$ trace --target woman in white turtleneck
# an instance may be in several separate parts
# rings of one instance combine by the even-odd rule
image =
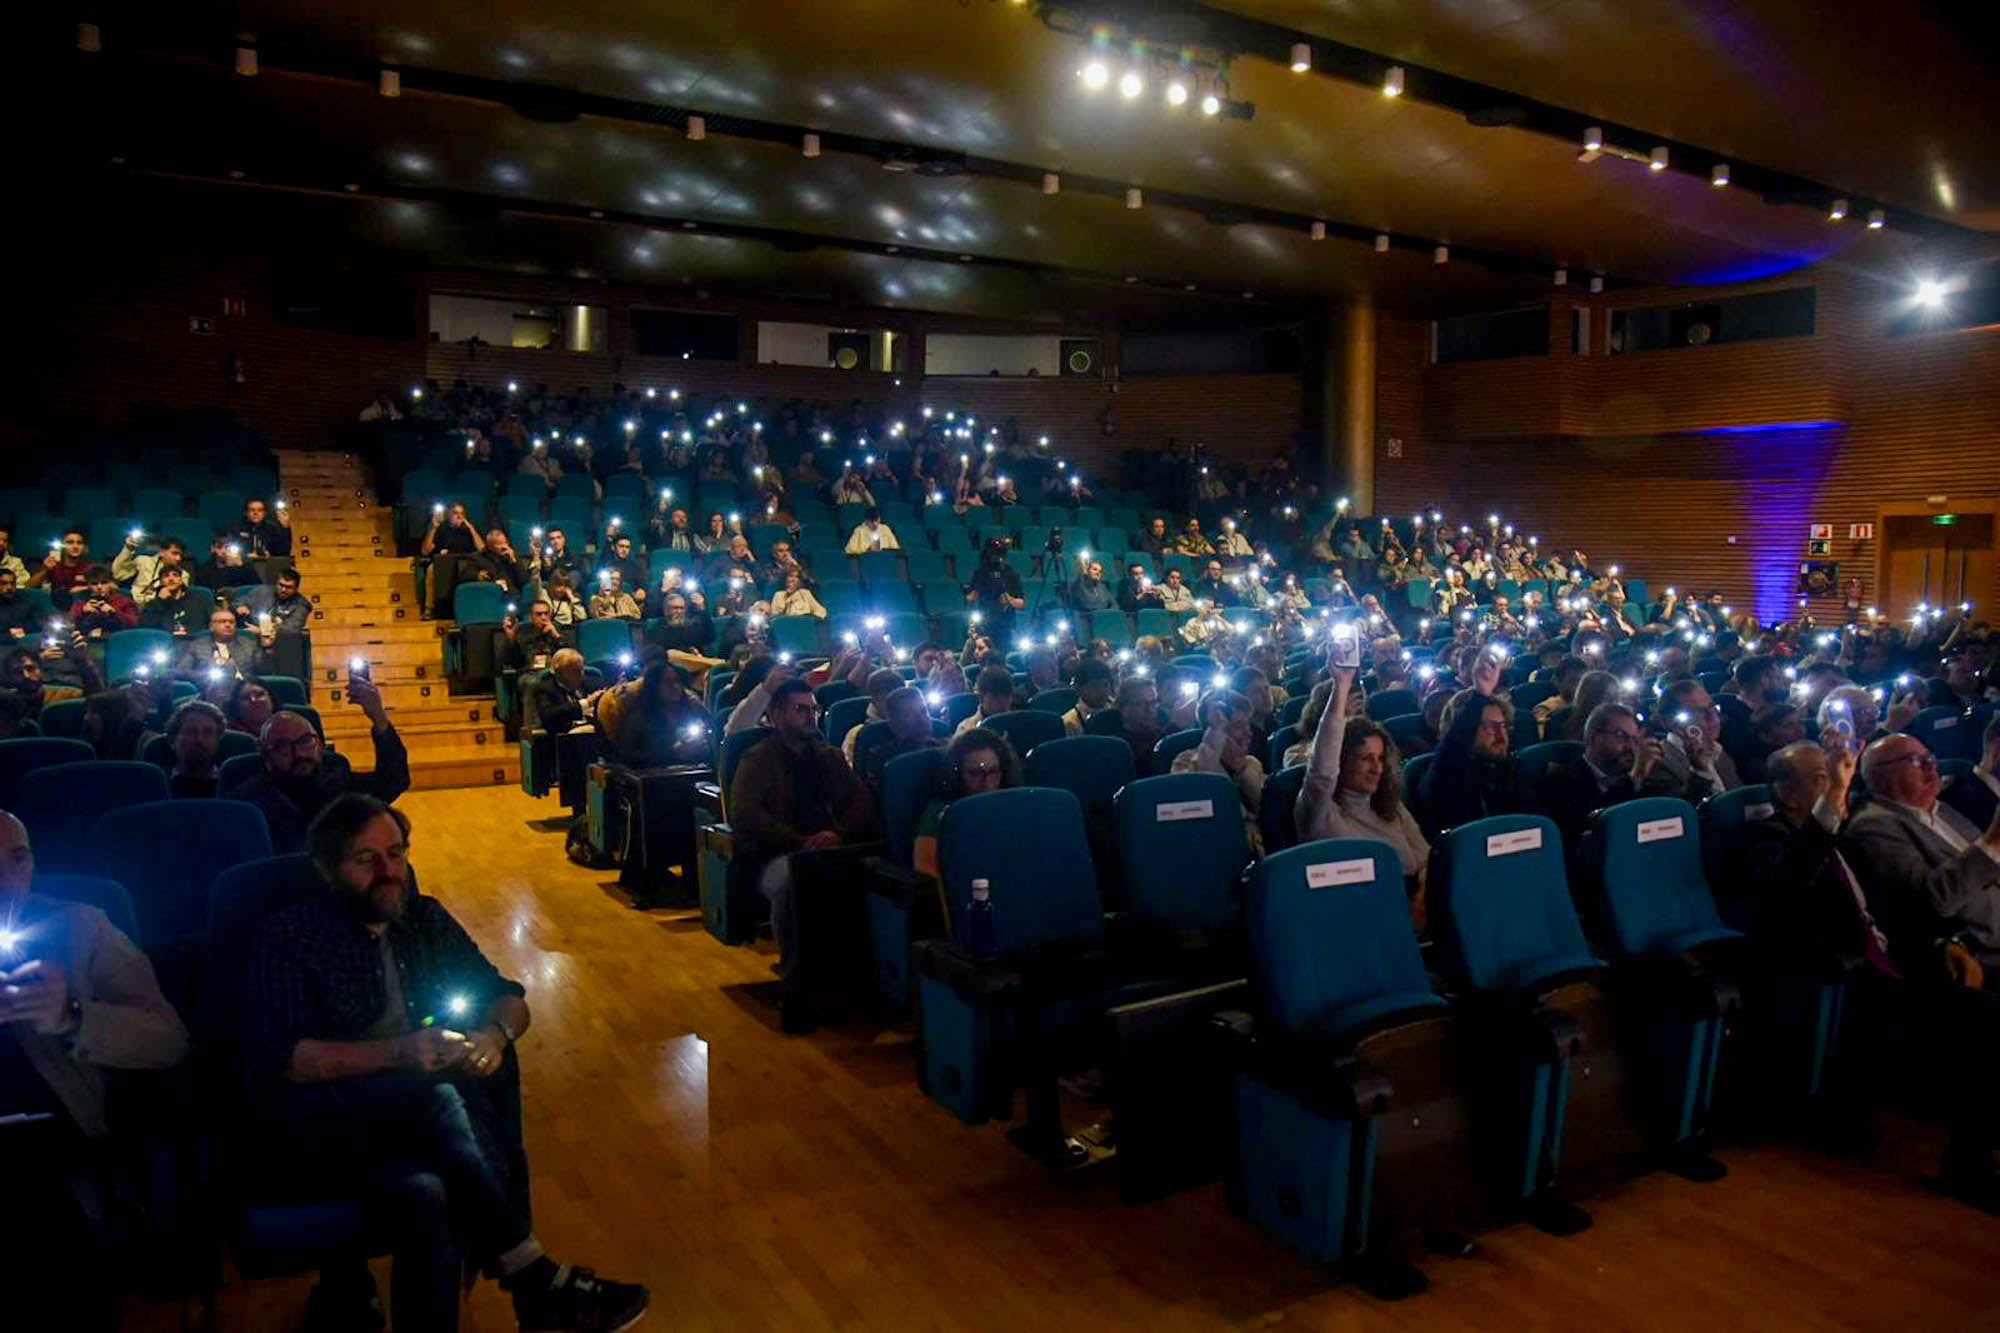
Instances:
[[[1410,889],[1413,922],[1421,933],[1424,925],[1424,879],[1430,849],[1413,816],[1400,799],[1400,757],[1385,730],[1364,716],[1347,720],[1348,702],[1357,673],[1353,668],[1333,668],[1333,696],[1322,714],[1315,734],[1307,777],[1297,798],[1295,821],[1300,842],[1332,838],[1366,838],[1385,842],[1395,850]]]

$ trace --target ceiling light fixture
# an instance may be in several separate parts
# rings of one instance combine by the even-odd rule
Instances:
[[[1664,145],[1654,147],[1651,151],[1649,162],[1649,170],[1657,173],[1667,170],[1670,159],[1669,149]]]
[[[1136,187],[1129,187],[1125,192],[1125,207],[1130,210],[1139,210],[1143,205],[1143,198],[1142,191]]]
[[[1312,66],[1312,54],[1310,45],[1305,42],[1297,42],[1291,45],[1290,58],[1290,68],[1292,72],[1301,74],[1309,71]]]
[[[1728,186],[1730,182],[1730,169],[1727,163],[1717,163],[1712,167],[1710,179],[1712,186],[1719,188]]]
[[[1080,68],[1079,75],[1086,89],[1093,91],[1102,89],[1109,83],[1110,75],[1108,66],[1103,60],[1093,59]]]
[[[1121,96],[1128,100],[1136,98],[1144,91],[1145,82],[1142,74],[1137,69],[1128,69],[1120,76],[1118,88]]]
[[[1327,229],[1324,221],[1315,220],[1310,224],[1309,231],[1310,238],[1315,241],[1323,241],[1326,237]]]
[[[689,141],[700,141],[706,138],[706,117],[699,115],[691,115],[687,118],[685,136]]]
[[[1406,74],[1404,67],[1392,64],[1386,71],[1382,86],[1382,95],[1392,98],[1400,96],[1405,92]]]
[[[1849,201],[1844,198],[1837,198],[1832,201],[1829,211],[1828,217],[1830,221],[1838,222],[1846,219],[1849,213]]]
[[[804,156],[808,158],[818,158],[821,153],[821,144],[820,137],[817,133],[805,132],[802,138],[802,151]]]
[[[1884,210],[1878,208],[1868,211],[1866,225],[1869,230],[1882,230],[1886,224],[1886,215]]]
[[[378,71],[378,91],[381,96],[388,98],[400,97],[401,91],[400,70],[385,65]]]
[[[1379,253],[1385,253],[1389,250],[1391,241],[1389,235],[1385,233],[1377,233],[1374,238],[1374,250]]]
[[[1041,190],[1044,195],[1053,196],[1060,193],[1060,177],[1058,172],[1045,172],[1042,176]]]

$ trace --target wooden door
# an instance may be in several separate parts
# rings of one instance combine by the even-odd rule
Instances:
[[[1881,529],[1884,539],[1884,584],[1879,605],[1887,615],[1906,617],[1920,601],[1933,605],[1952,605],[1966,601],[1982,605],[1995,585],[1995,517],[1989,513],[1959,513],[1953,523],[1939,524],[1931,515],[1899,515],[1886,517]],[[1994,608],[1979,605],[1980,614],[1990,617]]]

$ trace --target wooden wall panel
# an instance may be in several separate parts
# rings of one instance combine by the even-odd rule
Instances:
[[[1885,507],[1968,508],[2000,497],[2000,329],[1893,338],[1881,335],[1878,291],[1833,271],[1819,271],[1818,331],[1813,338],[1609,357],[1571,357],[1565,345],[1544,358],[1422,369],[1424,435],[1404,442],[1401,459],[1378,455],[1378,509],[1399,514],[1437,505],[1470,517],[1500,510],[1528,530],[1581,545],[1600,564],[1617,561],[1658,588],[1670,582],[1717,587],[1769,617],[1788,611],[1810,523],[1833,523],[1842,576],[1862,578],[1865,601],[1876,597],[1877,543],[1845,540],[1850,523],[1880,523]],[[1413,350],[1383,343],[1383,381],[1407,381]],[[1560,431],[1548,427],[1550,392],[1561,393]],[[2000,585],[1973,594],[1989,610],[2000,600]],[[1672,293],[1648,293],[1625,303],[1672,299]],[[1839,614],[1832,602],[1814,607],[1823,620]],[[1601,347],[1604,311],[1592,311]],[[1788,423],[1810,428],[1753,430]]]
[[[70,414],[110,423],[156,408],[224,407],[280,445],[331,446],[340,427],[368,403],[379,386],[410,386],[423,371],[422,344],[315,331],[277,323],[263,269],[253,261],[177,256],[170,260],[129,254],[109,260],[107,269],[69,287],[36,324],[34,336],[20,339],[23,396],[35,417],[52,418]],[[212,320],[212,335],[190,333],[190,316]],[[242,300],[242,316],[224,314],[225,297]]]

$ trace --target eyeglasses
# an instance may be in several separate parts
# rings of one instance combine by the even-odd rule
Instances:
[[[293,739],[274,737],[265,742],[265,748],[275,752],[294,751],[313,748],[319,744],[317,735],[309,732]]]
[[[1917,764],[1921,769],[1936,770],[1938,761],[1935,756],[1927,752],[1917,754],[1905,755],[1889,760],[1878,761],[1876,765],[1877,770],[1896,764],[1908,762]]]

